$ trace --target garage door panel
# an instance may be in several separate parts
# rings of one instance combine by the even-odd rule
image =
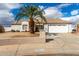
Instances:
[[[49,26],[49,33],[63,33],[68,32],[68,26]]]

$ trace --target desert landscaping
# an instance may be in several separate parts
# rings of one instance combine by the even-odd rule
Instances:
[[[53,55],[79,55],[79,35],[78,37],[79,33],[73,33],[75,34],[70,33],[60,34],[56,34],[56,35],[54,38],[52,35],[52,39],[45,39],[44,41],[44,38],[41,38],[39,41],[38,39],[40,35],[35,37],[31,35],[30,37],[30,33],[26,32],[21,32],[23,33],[19,32],[15,33],[17,32],[14,33],[10,32],[6,33],[0,33],[0,55],[4,55],[7,56],[5,55],[12,56],[16,56],[14,55],[19,56],[34,55],[32,56],[36,55],[40,56],[38,55],[48,55],[52,56]],[[19,37],[17,35],[18,35],[22,36],[18,38]],[[17,37],[13,36],[15,35],[17,36]],[[38,34],[37,32],[36,34]],[[26,34],[26,38],[25,36]]]
[[[0,33],[0,38],[14,38],[18,37],[16,38],[23,37],[34,37],[39,36],[39,32],[37,32],[34,34],[32,34],[28,32],[6,32],[4,33]]]

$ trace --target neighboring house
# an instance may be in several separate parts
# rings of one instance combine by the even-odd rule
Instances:
[[[11,30],[17,31],[21,31],[19,32],[24,31],[29,31],[29,25],[27,21],[23,21],[21,20],[17,22],[14,22],[11,26]]]

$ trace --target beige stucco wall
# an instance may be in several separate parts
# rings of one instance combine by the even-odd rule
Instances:
[[[11,31],[11,27],[4,27],[5,31],[8,32],[6,31]]]
[[[11,30],[15,30],[16,32],[16,30],[23,31],[27,31],[25,30],[29,31],[29,23],[27,21],[23,21],[25,22],[22,22],[22,24],[18,25],[17,24],[13,25],[11,25]],[[23,25],[26,25],[25,29],[23,29]]]
[[[12,25],[11,28],[11,30],[17,30],[22,31],[22,25]]]

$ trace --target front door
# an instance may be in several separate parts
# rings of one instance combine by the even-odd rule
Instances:
[[[44,25],[43,24],[39,24],[34,27],[36,28],[35,31],[43,31],[44,29]]]
[[[23,31],[27,31],[27,25],[23,25]]]

